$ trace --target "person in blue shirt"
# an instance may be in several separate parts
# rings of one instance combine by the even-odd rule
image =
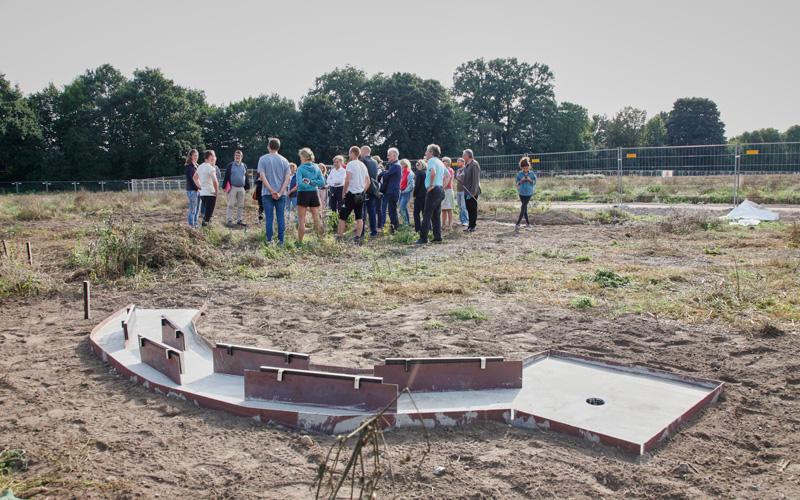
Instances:
[[[519,161],[520,171],[516,177],[516,185],[521,203],[520,211],[515,228],[519,230],[523,216],[526,223],[526,229],[531,227],[528,216],[528,204],[534,193],[537,180],[536,176],[530,169],[530,158],[524,157]]]
[[[399,226],[397,209],[400,193],[400,185],[402,173],[402,168],[399,161],[399,152],[397,148],[391,147],[387,153],[387,166],[382,176],[381,189],[383,193],[381,200],[381,211],[379,219],[379,229],[382,229],[385,222],[387,210],[389,219],[391,226],[391,233],[395,232]]]
[[[298,236],[297,240],[298,244],[302,243],[305,231],[305,223],[307,210],[311,211],[313,221],[315,230],[318,236],[322,236],[323,229],[319,219],[319,214],[320,200],[317,190],[325,185],[325,180],[319,168],[314,162],[314,155],[310,148],[304,148],[299,151],[299,156],[302,163],[296,170],[298,220]]]
[[[424,179],[426,194],[420,233],[416,245],[427,245],[429,229],[433,230],[433,243],[442,243],[441,224],[441,206],[445,196],[443,185],[450,183],[449,174],[439,157],[441,153],[440,147],[435,144],[431,144],[426,148],[425,159],[427,163],[427,173]]]

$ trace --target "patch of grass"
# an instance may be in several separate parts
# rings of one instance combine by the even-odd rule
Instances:
[[[568,255],[558,248],[552,249],[545,249],[541,254],[543,257],[551,259],[564,258],[568,258]]]
[[[579,255],[575,257],[574,261],[577,262],[581,263],[590,262],[592,261],[591,257],[587,255]]]
[[[618,288],[627,285],[630,281],[629,277],[622,276],[611,270],[601,269],[597,269],[591,280],[604,288]]]
[[[442,330],[446,328],[446,324],[443,322],[439,320],[433,319],[427,321],[424,325],[424,329],[429,330]]]
[[[788,237],[789,245],[790,246],[795,248],[800,247],[800,226],[797,222],[793,222],[792,226],[789,228],[787,236]]]
[[[719,248],[715,246],[704,246],[703,249],[703,253],[707,255],[714,255],[712,256],[721,255],[725,253]]]
[[[683,211],[676,212],[664,217],[659,221],[657,229],[662,233],[675,234],[688,234],[695,231],[712,231],[721,230],[725,227],[723,221],[716,216],[707,212],[695,211]]]
[[[472,306],[463,307],[457,308],[448,312],[448,314],[451,318],[463,321],[473,320],[480,321],[484,321],[488,319],[488,316],[484,313]]]
[[[392,243],[403,245],[410,245],[414,243],[417,239],[417,234],[410,225],[401,225],[396,231],[390,238]]]
[[[633,218],[631,214],[625,211],[615,207],[596,211],[590,211],[587,215],[588,219],[603,224],[618,224]]]
[[[30,266],[25,262],[15,259],[2,257],[0,260],[0,297],[31,297],[45,295],[58,289],[55,281],[48,275],[41,272]]]
[[[573,298],[570,302],[570,307],[580,310],[596,307],[596,301],[592,297],[586,296],[579,296]]]

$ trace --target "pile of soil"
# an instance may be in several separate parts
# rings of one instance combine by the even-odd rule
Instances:
[[[541,214],[537,214],[530,217],[532,225],[581,225],[587,223],[584,219],[578,215],[568,211],[562,210],[551,210]]]

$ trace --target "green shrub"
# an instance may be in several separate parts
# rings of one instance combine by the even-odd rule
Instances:
[[[598,283],[601,287],[608,288],[618,288],[627,285],[631,280],[627,277],[622,276],[611,270],[597,269],[592,279],[593,282]]]
[[[590,297],[586,296],[579,296],[574,298],[570,301],[570,305],[572,308],[581,310],[595,307],[596,303],[594,299]]]
[[[587,255],[579,255],[574,258],[575,262],[591,262],[591,257]]]
[[[447,314],[454,319],[465,321],[470,320],[483,321],[488,319],[488,316],[484,313],[472,306],[467,306],[454,309]]]

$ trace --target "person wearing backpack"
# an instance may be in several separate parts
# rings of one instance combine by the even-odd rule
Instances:
[[[362,218],[368,218],[370,230],[370,236],[374,237],[378,235],[377,226],[377,211],[380,201],[382,195],[379,190],[379,185],[377,180],[378,172],[378,163],[370,156],[371,148],[365,145],[361,147],[360,152],[361,156],[360,160],[366,167],[369,175],[370,181],[367,191],[367,196],[363,206],[364,214]],[[366,228],[366,223],[362,229],[361,236],[363,239]]]
[[[344,236],[347,220],[350,214],[353,212],[356,220],[354,232],[354,242],[359,245],[362,240],[364,222],[363,221],[363,206],[365,203],[366,193],[369,189],[371,183],[368,170],[364,163],[359,159],[360,149],[356,146],[352,146],[349,151],[349,156],[350,162],[347,164],[343,189],[345,196],[343,205],[339,212],[339,216],[337,232],[337,237],[340,239]]]
[[[228,165],[223,181],[224,190],[227,194],[227,208],[226,213],[227,224],[230,228],[233,224],[232,214],[235,207],[237,215],[236,225],[241,226],[245,226],[243,219],[245,192],[250,190],[249,180],[247,177],[247,165],[242,162],[243,154],[241,150],[236,150],[234,154],[234,161]]]

